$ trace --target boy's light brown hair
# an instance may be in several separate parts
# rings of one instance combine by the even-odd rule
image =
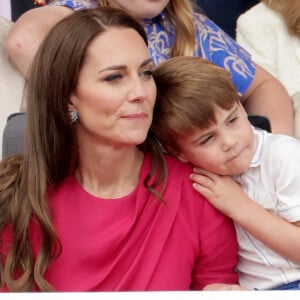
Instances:
[[[195,57],[174,57],[162,63],[155,69],[153,74],[157,87],[157,98],[154,111],[151,130],[162,144],[164,146],[170,147],[176,150],[176,139],[178,135],[183,135],[191,132],[196,128],[204,129],[215,122],[215,106],[228,110],[241,101],[236,88],[232,82],[230,73],[224,69],[217,66],[203,58]]]

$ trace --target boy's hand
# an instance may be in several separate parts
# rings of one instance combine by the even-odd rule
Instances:
[[[229,176],[223,176],[212,173],[196,167],[193,169],[194,173],[190,177],[193,182],[193,188],[202,195],[215,207],[226,215],[234,219],[234,214],[238,212],[240,206],[244,200],[249,199],[248,197],[237,183]]]

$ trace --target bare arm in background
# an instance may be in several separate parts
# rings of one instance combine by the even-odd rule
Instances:
[[[248,114],[253,114],[265,116],[270,120],[273,133],[287,134],[288,135],[294,136],[294,119],[292,103],[291,99],[283,85],[273,76],[262,68],[257,66],[255,77],[250,87],[243,96],[244,105]]]
[[[74,12],[70,9],[62,6],[46,6],[32,9],[26,12],[18,18],[11,30],[7,38],[5,46],[8,53],[11,59],[24,76],[26,77],[29,68],[35,54],[44,37],[55,24],[66,16]]]

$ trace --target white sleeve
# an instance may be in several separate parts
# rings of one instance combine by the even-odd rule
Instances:
[[[279,215],[290,222],[296,222],[300,220],[300,140],[286,136],[281,138],[278,142],[276,142],[270,147],[269,152],[271,158],[270,163],[270,175],[274,182],[275,192],[277,197],[276,210]]]

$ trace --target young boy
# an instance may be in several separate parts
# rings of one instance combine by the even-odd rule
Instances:
[[[252,127],[242,106],[236,88],[231,82],[228,72],[203,59],[191,57],[175,57],[161,64],[154,71],[154,76],[157,86],[157,100],[155,108],[152,130],[165,149],[182,160],[191,163],[197,167],[191,176],[195,190],[202,194],[217,208],[235,221],[237,235],[239,246],[239,261],[238,270],[241,285],[251,289],[299,289],[300,267],[300,141],[291,137],[272,134]]]

